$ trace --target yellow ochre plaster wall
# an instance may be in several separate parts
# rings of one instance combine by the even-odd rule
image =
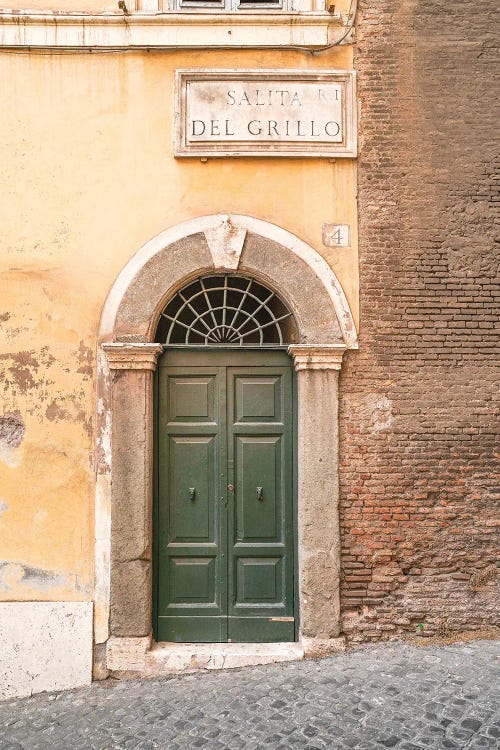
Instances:
[[[71,52],[0,52],[1,107],[0,120],[0,300],[0,391],[2,396],[0,442],[0,600],[92,600],[93,591],[95,473],[93,436],[97,334],[100,315],[110,287],[121,269],[144,243],[165,229],[187,219],[213,213],[245,214],[272,222],[299,236],[325,257],[340,280],[357,321],[356,163],[349,159],[260,159],[176,160],[173,156],[174,69],[179,68],[352,68],[352,50],[347,46],[319,55],[283,51]],[[350,224],[352,240],[350,248],[329,249],[322,245],[323,222]]]
[[[107,3],[102,0],[58,0],[56,9],[53,0],[9,0],[7,8],[14,10],[22,10],[26,12],[37,11],[53,11],[59,13],[90,13],[94,14],[107,13],[121,13],[118,4],[118,0],[107,0]],[[132,5],[131,2],[126,5]]]

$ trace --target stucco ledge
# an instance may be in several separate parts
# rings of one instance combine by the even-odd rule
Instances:
[[[305,12],[247,13],[133,13],[126,15],[119,13],[61,13],[20,10],[16,11],[0,11],[0,47],[13,48],[109,49],[252,48],[300,47],[317,48],[329,45],[340,35],[339,43],[352,43],[352,34],[344,35],[341,14],[322,11]]]

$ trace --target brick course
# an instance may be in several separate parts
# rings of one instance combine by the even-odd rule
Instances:
[[[476,2],[364,0],[359,7],[355,56],[361,106],[359,180],[361,307],[360,351],[349,353],[341,375],[341,427],[342,617],[344,631],[352,641],[391,637],[424,623],[424,633],[470,630],[498,624],[497,530],[498,514],[494,498],[499,474],[495,454],[498,406],[498,329],[498,259],[494,240],[498,214],[498,167],[495,130],[500,119],[495,88],[495,47],[493,34],[497,4],[491,0]]]

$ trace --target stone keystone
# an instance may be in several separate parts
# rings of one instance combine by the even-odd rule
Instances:
[[[215,226],[205,230],[205,237],[212,256],[215,269],[237,270],[239,263],[246,235],[246,229],[234,225],[231,221],[230,217],[226,216]]]

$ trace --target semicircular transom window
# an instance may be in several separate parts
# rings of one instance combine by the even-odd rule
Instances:
[[[223,345],[227,346],[264,345],[280,345],[297,341],[297,328],[293,315],[281,299],[272,291],[254,279],[240,275],[222,274],[201,277],[187,285],[176,294],[161,313],[156,338],[158,342],[173,345]]]

